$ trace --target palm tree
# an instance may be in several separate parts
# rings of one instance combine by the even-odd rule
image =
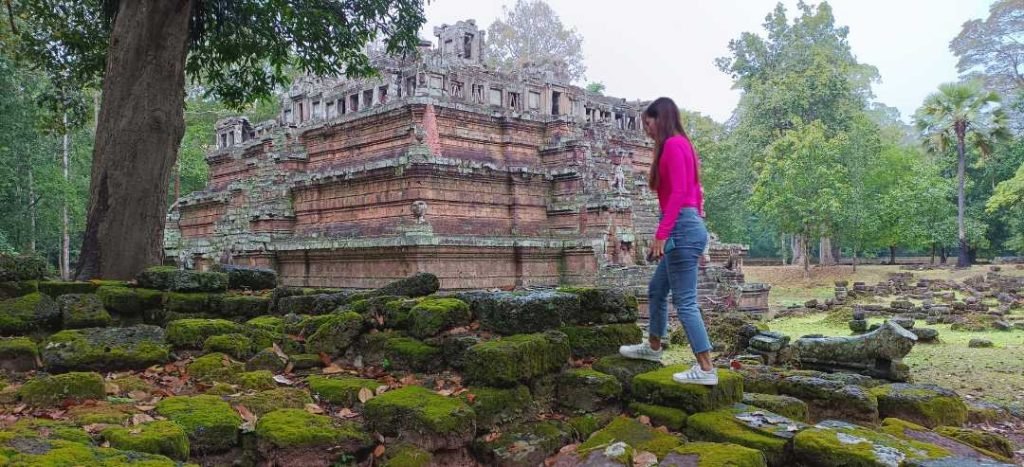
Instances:
[[[1000,105],[1000,97],[994,92],[986,91],[977,80],[966,82],[941,84],[937,92],[927,97],[915,116],[916,125],[925,138],[925,145],[932,153],[945,153],[955,144],[958,157],[958,211],[957,215],[959,244],[958,267],[969,267],[969,260],[965,224],[965,173],[967,144],[984,156],[988,155],[997,141],[1009,138],[1006,116]]]

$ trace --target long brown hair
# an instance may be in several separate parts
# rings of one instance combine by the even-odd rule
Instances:
[[[670,98],[661,97],[651,102],[644,112],[644,116],[653,122],[654,143],[655,143],[653,160],[649,172],[649,188],[656,191],[658,184],[658,169],[664,145],[667,139],[678,134],[689,139],[682,125],[679,110],[675,103]]]

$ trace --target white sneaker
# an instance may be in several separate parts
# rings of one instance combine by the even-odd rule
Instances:
[[[640,343],[638,344],[620,346],[619,353],[626,358],[648,360],[658,362],[660,363],[663,352],[663,350],[653,350],[648,343]]]
[[[673,380],[678,383],[685,384],[693,384],[713,386],[718,384],[718,380],[717,371],[713,368],[709,371],[702,370],[698,364],[696,364],[688,370],[673,375]]]

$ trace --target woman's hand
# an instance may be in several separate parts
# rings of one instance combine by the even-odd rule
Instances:
[[[650,255],[652,261],[658,260],[664,255],[664,251],[666,240],[655,239],[651,246]]]

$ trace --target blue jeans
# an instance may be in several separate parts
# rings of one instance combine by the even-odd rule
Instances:
[[[650,335],[660,337],[665,336],[668,322],[668,296],[671,291],[673,303],[685,331],[692,350],[695,354],[711,350],[712,346],[697,303],[697,286],[698,264],[708,240],[708,234],[704,223],[695,208],[682,208],[670,235],[675,245],[660,261],[650,282],[648,290],[650,323],[649,328]]]

